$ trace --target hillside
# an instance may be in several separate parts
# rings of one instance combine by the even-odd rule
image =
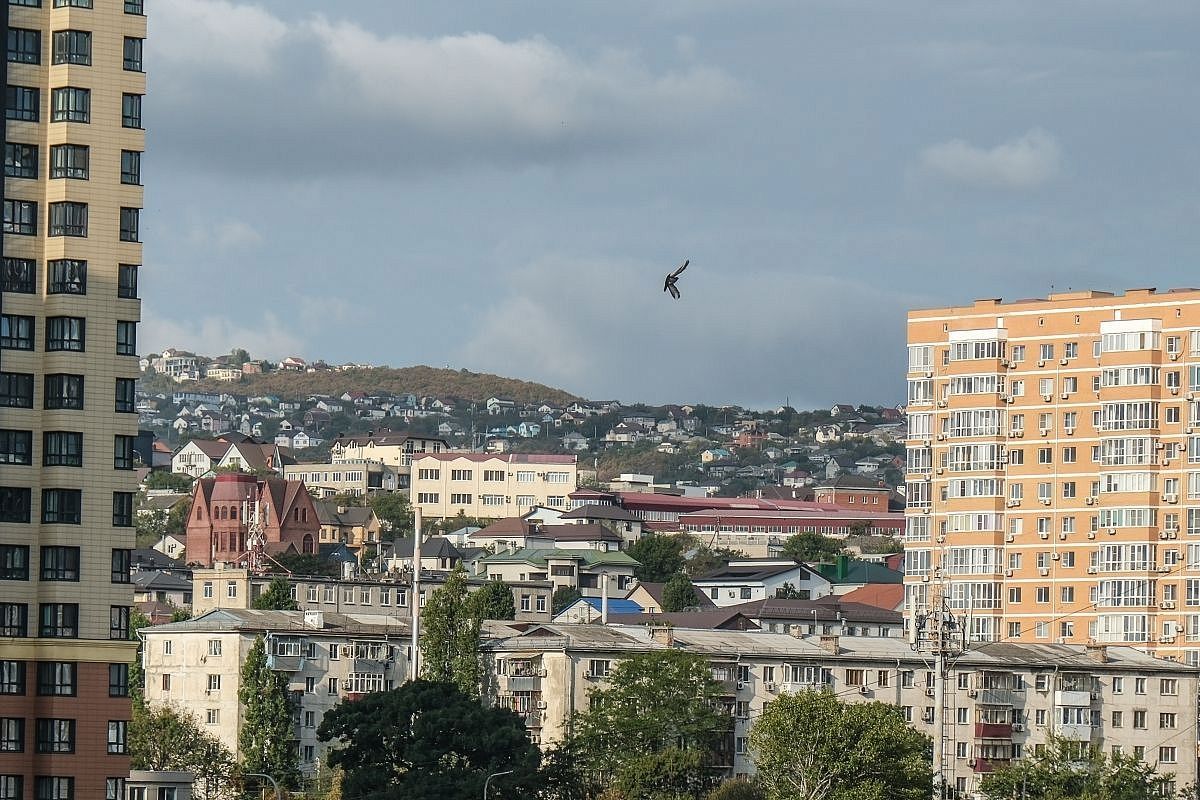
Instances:
[[[456,398],[480,402],[492,396],[505,397],[521,403],[546,403],[560,407],[580,398],[565,391],[536,383],[484,373],[419,366],[400,368],[381,368],[303,373],[295,372],[277,372],[245,377],[239,382],[203,381],[188,385],[200,390],[223,391],[249,395],[270,394],[285,399],[296,399],[314,395],[339,395],[348,391],[362,391],[369,394],[404,393],[441,398]]]

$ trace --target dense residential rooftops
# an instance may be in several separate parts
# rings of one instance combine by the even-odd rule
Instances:
[[[612,550],[602,551],[587,549],[574,550],[535,548],[520,548],[514,552],[502,552],[480,559],[483,564],[502,563],[526,563],[536,566],[546,567],[548,560],[573,560],[582,562],[586,566],[618,566],[637,567],[639,563],[623,551]]]
[[[797,571],[811,573],[816,572],[809,566],[799,562],[783,562],[773,559],[762,559],[760,564],[754,560],[747,559],[736,561],[693,579],[694,583],[726,582],[733,581],[758,581]]]
[[[148,630],[154,633],[229,632],[261,633],[270,632],[290,632],[299,634],[354,635],[382,635],[397,636],[407,634],[410,625],[398,617],[378,614],[343,614],[339,613],[244,609],[216,609],[193,619],[154,627]]]
[[[772,598],[751,601],[725,607],[724,611],[738,611],[753,619],[766,619],[827,622],[842,619],[855,623],[880,623],[902,625],[903,615],[898,612],[854,602],[845,602],[843,597],[827,596],[815,600]]]
[[[321,525],[354,527],[368,525],[375,514],[370,507],[338,506],[337,502],[314,501],[318,521]]]

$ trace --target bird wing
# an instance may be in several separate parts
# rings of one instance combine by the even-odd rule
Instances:
[[[671,296],[675,299],[680,299],[680,292],[676,286],[673,283],[669,288]]]
[[[689,264],[690,263],[690,259],[684,262],[677,270],[672,273],[672,277],[677,277],[682,274]]]

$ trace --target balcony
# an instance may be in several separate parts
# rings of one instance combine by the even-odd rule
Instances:
[[[978,703],[981,705],[990,705],[1013,706],[1013,690],[1001,688],[985,688],[979,690],[978,697]]]
[[[523,675],[519,676],[509,675],[506,679],[505,687],[508,692],[531,691],[539,691],[541,687],[541,677],[534,675]]]
[[[1056,706],[1085,707],[1090,707],[1092,703],[1092,693],[1089,691],[1067,691],[1061,690],[1055,692],[1054,701]]]
[[[1094,728],[1089,724],[1076,724],[1060,723],[1056,722],[1053,727],[1054,734],[1059,737],[1065,740],[1086,742],[1091,740]]]
[[[282,655],[272,654],[268,656],[268,668],[272,670],[286,672],[295,672],[304,668],[304,657],[297,655]]]
[[[543,712],[539,711],[532,711],[521,714],[527,728],[536,729],[541,729],[543,722]]]
[[[977,758],[972,760],[972,769],[977,774],[983,774],[990,773],[1000,768],[1006,767],[1010,763],[1010,759],[989,759]]]
[[[388,662],[383,660],[363,658],[355,658],[353,661],[353,671],[357,673],[361,673],[384,674],[388,666]]]
[[[994,723],[976,722],[974,736],[977,739],[1011,739],[1013,730],[1011,723]]]

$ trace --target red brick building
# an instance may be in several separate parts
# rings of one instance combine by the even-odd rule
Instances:
[[[866,508],[875,511],[887,511],[892,491],[889,487],[869,478],[851,475],[841,475],[831,481],[813,488],[815,502],[850,508]]]
[[[273,555],[289,552],[316,554],[318,545],[320,525],[314,504],[303,483],[279,478],[264,478],[242,473],[226,473],[196,481],[186,535],[186,558],[189,563],[212,566],[214,562],[241,562],[244,558],[251,526],[256,518],[265,535],[267,553]]]

